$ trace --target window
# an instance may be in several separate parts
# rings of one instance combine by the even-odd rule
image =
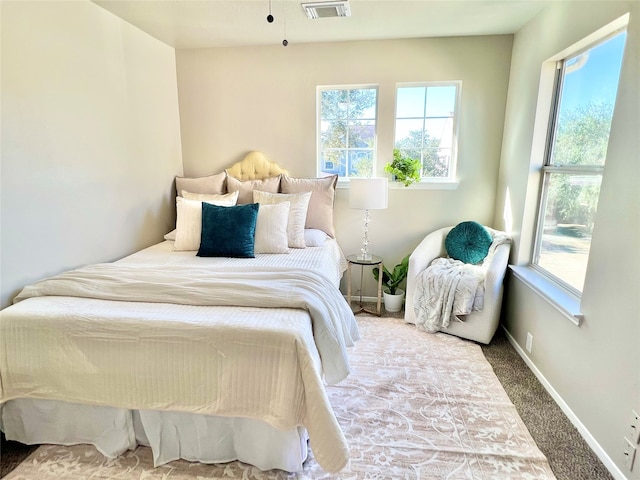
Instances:
[[[558,62],[545,159],[542,169],[542,182],[538,220],[532,265],[579,296],[583,288],[602,176],[604,169],[610,130],[626,36],[626,32],[619,32],[595,45]]]
[[[455,171],[457,124],[457,108],[460,86],[459,82],[443,83],[415,84],[397,87],[395,137],[395,147],[405,156],[420,160],[422,168],[420,177],[424,180],[455,180]]]
[[[319,168],[320,174],[337,174],[341,177],[368,177],[373,175],[375,162],[377,98],[377,87],[373,86],[357,87],[318,87],[318,116]]]

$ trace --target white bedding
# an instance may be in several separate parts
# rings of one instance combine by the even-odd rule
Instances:
[[[61,274],[25,287],[15,299],[16,304],[30,298],[56,296],[108,300],[123,302],[139,302],[201,306],[233,306],[271,308],[283,307],[307,310],[311,316],[315,342],[320,354],[325,377],[329,383],[333,384],[345,379],[349,372],[345,346],[352,346],[357,337],[357,328],[351,311],[338,290],[333,288],[326,278],[311,271],[277,267],[266,268],[253,266],[239,267],[230,271],[209,266],[187,267],[180,265],[151,266],[118,264],[97,264]]]
[[[306,426],[316,461],[329,472],[339,471],[346,463],[348,454],[346,443],[327,398],[322,380],[323,363],[317,351],[336,352],[315,344],[325,337],[312,335],[321,318],[314,318],[313,327],[307,312],[294,302],[288,308],[255,306],[256,297],[242,290],[232,304],[243,296],[250,299],[254,306],[209,306],[139,301],[135,302],[65,296],[42,296],[25,299],[2,311],[0,368],[1,380],[0,403],[15,398],[38,398],[142,410],[166,410],[260,419],[279,430],[290,430],[298,426]],[[127,272],[135,265],[150,271],[159,267],[186,281],[187,276],[176,273],[186,270],[202,273],[203,265],[212,270],[219,268],[235,271],[254,265],[264,267],[269,265],[320,272],[316,285],[308,290],[322,289],[317,298],[333,298],[335,308],[337,287],[345,262],[333,239],[322,248],[310,248],[287,255],[259,255],[254,259],[203,259],[190,252],[173,252],[170,240],[149,248],[117,262],[112,268]],[[333,326],[357,340],[357,329],[352,324]],[[349,344],[349,339],[339,335],[332,340]],[[307,291],[311,303],[320,302]],[[324,371],[331,362],[327,353]],[[345,321],[345,316],[328,322]]]
[[[91,444],[106,457],[115,458],[140,445],[151,447],[155,468],[174,460],[183,459],[205,463],[225,463],[236,460],[253,465],[263,470],[281,469],[291,473],[301,471],[308,456],[308,434],[302,426],[286,431],[277,430],[261,420],[238,417],[224,417],[172,411],[122,409],[113,407],[77,404],[54,400],[30,399],[22,398],[8,401],[0,405],[0,426],[9,439],[19,441],[25,444],[49,444],[64,445]]]

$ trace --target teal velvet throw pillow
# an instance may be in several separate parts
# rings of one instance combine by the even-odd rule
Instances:
[[[450,257],[465,263],[474,264],[480,263],[487,255],[492,242],[492,237],[488,230],[478,223],[473,221],[466,221],[457,225],[450,231],[445,240],[445,247],[447,252]]]
[[[206,257],[221,257],[254,258],[255,230],[259,204],[255,203],[235,206],[223,207],[202,202],[202,226],[201,241],[197,256]]]

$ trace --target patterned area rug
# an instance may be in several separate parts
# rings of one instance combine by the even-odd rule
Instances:
[[[277,471],[264,472],[240,462],[216,465],[176,461],[154,469],[150,449],[142,446],[113,460],[106,459],[91,446],[42,446],[5,478],[9,480],[28,479],[49,480],[112,479],[143,480],[230,479],[404,479],[543,480],[555,478],[544,456],[538,449],[477,344],[446,335],[421,332],[399,319],[370,317],[357,317],[363,339],[350,351],[353,373],[339,385],[327,387],[331,402],[350,446],[350,464],[336,476],[322,472],[311,454],[303,472],[294,474]]]

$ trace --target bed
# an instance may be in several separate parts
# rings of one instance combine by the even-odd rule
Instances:
[[[326,383],[337,383],[349,374],[347,347],[360,338],[352,311],[340,293],[338,284],[347,264],[334,237],[331,213],[336,179],[296,179],[258,152],[254,152],[221,174],[195,179],[176,178],[177,228],[160,243],[112,263],[91,265],[27,286],[0,315],[0,426],[8,438],[26,443],[92,444],[107,457],[115,457],[140,444],[151,446],[156,467],[178,458],[209,463],[239,460],[265,470],[301,471],[308,454],[307,440],[317,463],[328,472],[338,472],[348,462],[348,448],[324,390]],[[220,228],[221,217],[254,214],[252,256],[223,255],[206,249],[227,245],[220,235],[237,227],[240,216],[232,217],[233,225]],[[202,238],[197,253],[193,249],[195,234]],[[248,236],[244,230],[234,233],[234,239]],[[260,197],[259,208],[254,207],[253,197]],[[199,207],[200,218],[192,218]]]

